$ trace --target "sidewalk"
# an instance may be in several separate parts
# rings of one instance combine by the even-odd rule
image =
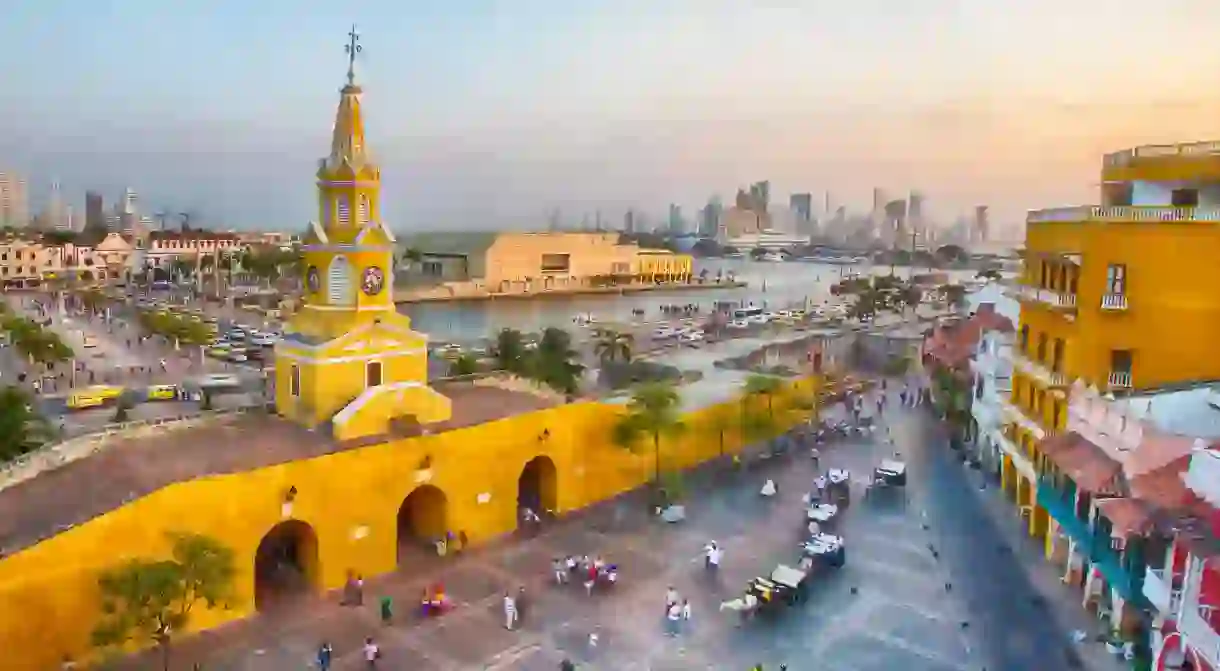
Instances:
[[[1103,644],[1094,641],[1096,636],[1104,632],[1101,623],[1083,608],[1081,593],[1063,584],[1061,580],[1062,572],[1044,557],[1042,542],[1029,536],[1015,506],[1005,500],[999,485],[989,481],[985,490],[976,490],[980,504],[1008,541],[1009,546],[1018,557],[1036,592],[1044,598],[1049,610],[1064,629],[1065,640],[1070,640],[1072,631],[1081,630],[1088,634],[1086,642],[1071,645],[1078,652],[1082,666],[1078,667],[1092,671],[1115,671],[1131,668],[1128,662],[1107,652]],[[984,476],[976,471],[971,479],[979,483]]]

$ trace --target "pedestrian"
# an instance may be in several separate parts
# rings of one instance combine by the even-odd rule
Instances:
[[[565,658],[561,662],[559,666],[559,671],[576,671],[576,667],[574,663],[569,659]]]
[[[517,614],[516,603],[511,593],[506,592],[503,599],[503,604],[505,620],[505,629],[512,631],[517,621]]]
[[[517,612],[517,618],[519,622],[523,622],[528,615],[530,605],[527,598],[526,591],[524,586],[520,586],[515,599],[515,604]]]
[[[674,637],[678,635],[680,627],[682,614],[682,609],[681,605],[677,603],[673,603],[668,606],[666,616],[665,627],[667,636]]]
[[[668,586],[665,597],[665,604],[666,612],[672,606],[678,603],[680,598],[678,593],[673,586]]]
[[[723,556],[723,551],[718,546],[715,541],[711,541],[705,549],[705,567],[709,572],[713,574],[717,573],[719,567]]]
[[[568,572],[564,560],[561,558],[555,558],[552,563],[552,567],[556,584],[561,585],[566,584],[568,580]]]
[[[329,671],[332,662],[333,652],[332,646],[324,640],[317,651],[316,660],[317,665],[320,671]]]
[[[374,641],[372,637],[366,637],[363,649],[363,653],[367,668],[371,670],[377,668],[377,663],[381,656],[380,648]]]
[[[684,622],[689,622],[692,617],[692,608],[688,599],[683,599],[681,611],[681,617]]]
[[[381,597],[379,605],[380,617],[383,625],[387,625],[392,622],[393,610],[392,597],[388,596]]]

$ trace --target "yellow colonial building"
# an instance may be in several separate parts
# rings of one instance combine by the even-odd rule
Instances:
[[[88,437],[56,445],[36,457],[0,469],[0,646],[5,652],[3,668],[15,671],[56,669],[64,654],[83,661],[96,657],[89,638],[101,615],[98,575],[130,559],[165,559],[174,533],[203,533],[228,545],[236,555],[235,597],[224,609],[195,604],[190,627],[195,631],[251,615],[274,599],[293,593],[316,594],[340,588],[352,572],[370,577],[396,570],[409,572],[437,562],[437,542],[451,534],[476,545],[515,530],[521,505],[565,513],[634,489],[654,476],[651,450],[638,455],[611,440],[625,406],[593,400],[566,402],[493,376],[473,381],[428,381],[424,338],[393,307],[388,280],[395,238],[380,218],[379,173],[365,146],[360,89],[350,77],[341,94],[330,151],[316,172],[320,214],[304,243],[305,301],[275,355],[275,413],[257,409],[242,414],[193,420],[109,438]],[[662,439],[660,468],[680,469],[740,448],[746,441],[733,422],[751,402],[774,407],[777,431],[805,418],[816,389],[812,380],[795,380],[770,400],[732,398],[718,405],[685,411],[686,432]],[[655,272],[674,272],[659,254]]]
[[[1063,432],[1068,421],[1068,397],[1074,380],[1114,398],[1220,380],[1220,362],[1215,345],[1220,335],[1220,294],[1213,289],[1220,280],[1220,182],[1220,142],[1138,147],[1105,156],[1102,166],[1100,204],[1030,211],[1027,221],[1023,269],[1016,292],[1022,306],[1016,338],[1011,398],[1005,405],[1005,486],[1029,519],[1031,533],[1047,537],[1047,554],[1054,553],[1055,527],[1030,474],[1047,474],[1054,470],[1038,444]]]

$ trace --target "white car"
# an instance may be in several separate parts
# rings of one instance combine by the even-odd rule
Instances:
[[[241,385],[241,381],[236,375],[230,374],[212,374],[201,377],[197,381],[197,385],[202,388],[223,387],[237,387]]]
[[[273,346],[277,341],[276,337],[271,334],[265,333],[261,333],[251,336],[249,340],[250,344],[258,346]]]
[[[675,329],[667,327],[656,328],[652,334],[653,339],[668,339],[677,336],[679,332]]]
[[[736,319],[731,321],[727,324],[727,328],[734,329],[745,329],[750,327],[750,322],[746,320],[742,319]]]
[[[685,332],[679,336],[679,340],[686,342],[700,342],[704,340],[705,336],[704,332],[700,330],[695,330],[691,331]]]
[[[767,324],[771,319],[769,314],[765,313],[760,315],[754,315],[747,318],[747,322],[753,324]]]

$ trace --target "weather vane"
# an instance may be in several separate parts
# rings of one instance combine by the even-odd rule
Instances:
[[[354,24],[351,30],[348,34],[349,41],[345,48],[349,61],[349,66],[347,74],[348,85],[354,85],[354,66],[357,55],[362,52],[362,47],[359,43],[359,35]]]

